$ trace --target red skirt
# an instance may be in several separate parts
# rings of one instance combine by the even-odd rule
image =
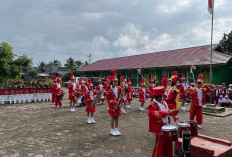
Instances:
[[[143,99],[139,99],[139,102],[144,103],[145,103],[145,100]]]
[[[87,106],[86,104],[86,112],[90,113],[94,113],[96,110],[95,106]]]
[[[122,113],[121,112],[121,108],[120,107],[113,110],[111,109],[110,108],[108,112],[110,116],[115,117],[119,117]]]
[[[74,100],[74,96],[71,94],[69,94],[69,100]]]

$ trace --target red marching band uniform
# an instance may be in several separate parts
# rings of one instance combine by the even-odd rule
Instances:
[[[55,90],[56,94],[56,98],[55,105],[57,107],[61,107],[62,105],[61,98],[60,100],[60,95],[63,94],[63,90],[61,88],[61,82],[60,84],[61,80],[60,75],[58,75],[56,87],[56,92]]]
[[[85,85],[82,84],[82,76],[80,76],[79,83],[77,86],[76,92],[77,98],[79,102],[77,103],[81,103],[81,100],[84,95],[86,91]]]
[[[172,157],[173,155],[173,150],[172,141],[166,142],[161,134],[161,127],[166,124],[167,124],[167,122],[166,118],[168,114],[167,110],[166,112],[167,108],[166,103],[163,101],[159,102],[154,99],[153,100],[148,107],[147,113],[149,117],[149,132],[157,134],[156,135],[156,141],[155,146],[153,150],[152,157]],[[153,92],[154,96],[162,96],[165,92],[165,88],[162,86],[157,87],[153,88]],[[170,116],[175,115],[176,115],[176,111],[172,110],[169,113]]]
[[[56,104],[55,103],[56,99],[55,101],[56,97],[56,93],[57,83],[56,85],[57,79],[55,74],[54,77],[53,82],[50,87],[52,95],[52,103]]]
[[[178,90],[179,88],[179,97],[181,100],[185,100],[187,97],[186,93],[187,89],[187,87],[186,83],[182,83],[180,84]],[[186,79],[185,78],[185,75],[182,75],[181,81],[182,80]]]
[[[98,92],[95,90],[88,90],[85,92],[84,99],[85,97],[86,107],[86,112],[91,113],[95,112],[96,110],[95,105],[91,106],[91,104],[93,100],[95,95],[97,95]],[[92,84],[90,79],[88,79],[88,85],[87,83],[88,88],[91,87],[93,87],[93,84]]]
[[[207,84],[206,86],[198,88],[199,87],[196,87],[190,88],[189,95],[190,93],[191,99],[190,116],[190,120],[194,120],[194,119],[196,115],[196,120],[199,128],[201,128],[202,120],[203,122],[202,107],[205,105],[206,95],[208,93],[212,90],[210,88]],[[203,80],[202,79],[203,75],[201,73],[198,77],[197,83],[199,83],[203,84]]]
[[[101,79],[98,77],[97,77],[99,84],[96,89],[98,91],[102,91],[102,94],[101,94],[99,102],[101,101],[103,104],[105,100],[104,93],[107,88],[104,84],[103,86]]]
[[[149,91],[149,95],[151,99],[152,102],[153,94],[153,89],[155,86],[154,80],[155,82],[154,74],[150,80]]]
[[[108,110],[109,115],[113,117],[117,117],[121,115],[121,107],[116,108],[116,104],[118,100],[121,93],[122,88],[119,86],[117,86],[113,89],[111,88],[108,90],[106,96],[107,94],[107,100],[109,108],[109,112]]]
[[[144,87],[140,87],[138,91],[139,93],[139,102],[144,103],[145,103],[145,102],[147,99],[147,93],[149,93],[149,90]],[[145,85],[145,80],[143,79],[141,83],[141,85]]]
[[[167,95],[165,99],[165,102],[167,102],[169,109],[173,110],[175,109],[179,109],[179,102],[178,97],[179,91],[175,85],[173,86],[171,86],[167,88]],[[175,71],[173,71],[172,76],[170,79],[172,82],[173,83],[177,83],[178,79],[177,72]],[[175,122],[179,120],[179,118],[175,118],[173,117]],[[177,115],[177,113],[176,111],[176,115],[172,115],[175,116]]]
[[[74,82],[69,82],[67,86],[69,93],[69,100],[74,100],[75,102],[75,99],[74,94],[75,96],[75,91],[77,88],[77,84]],[[70,78],[71,80],[75,79],[72,72],[70,72]]]
[[[129,77],[128,79],[128,83],[127,81],[128,87],[126,89],[126,98],[127,102],[129,102],[133,101],[133,94],[135,91],[133,87],[131,86],[129,85],[131,85],[131,81]]]

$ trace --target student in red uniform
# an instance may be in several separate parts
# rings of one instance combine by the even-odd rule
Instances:
[[[74,94],[77,88],[77,84],[75,83],[75,79],[73,74],[74,73],[70,72],[70,78],[71,82],[68,83],[67,87],[69,91],[69,95],[70,105],[70,111],[73,112],[75,111],[75,107],[74,109],[76,103],[75,96]]]
[[[156,135],[156,141],[154,149],[152,155],[152,157],[173,157],[173,150],[172,141],[168,142],[164,141],[163,137],[161,134],[161,127],[164,125],[168,124],[168,120],[167,119],[168,115],[173,116],[171,115],[176,115],[177,110],[168,110],[166,102],[162,101],[164,93],[165,93],[165,87],[163,86],[159,86],[154,88],[153,89],[153,100],[149,105],[147,113],[149,117],[149,132],[157,134]]]
[[[94,119],[94,112],[96,111],[95,104],[93,105],[91,105],[92,101],[93,101],[94,97],[97,93],[97,91],[93,90],[93,83],[92,85],[91,80],[88,80],[87,87],[88,85],[88,89],[85,93],[85,96],[84,96],[86,104],[87,119],[87,123],[89,124],[94,123],[96,123]]]
[[[151,103],[152,102],[153,96],[153,88],[156,86],[154,82],[155,82],[155,81],[154,74],[150,80],[149,91],[149,95],[151,99]]]
[[[145,109],[144,110],[144,105],[147,99],[147,94],[149,94],[149,90],[145,88],[145,81],[146,80],[142,79],[141,84],[141,86],[138,91],[139,93],[139,102],[141,102],[141,104],[139,108],[140,111],[144,111]]]
[[[54,77],[53,82],[50,87],[52,94],[52,103],[55,104],[56,94],[57,82],[57,78],[55,74]]]
[[[178,88],[180,93],[179,97],[181,101],[182,102],[181,107],[182,110],[186,110],[185,103],[187,96],[187,92],[186,94],[187,89],[187,85],[185,77],[185,75],[182,75],[181,82],[182,80],[182,82],[179,87],[180,88]]]
[[[126,106],[129,110],[131,107],[131,101],[133,101],[133,94],[135,91],[133,87],[131,85],[131,81],[129,77],[128,79],[128,83],[127,81],[128,87],[126,88],[126,92],[127,106]]]
[[[173,71],[172,76],[170,79],[171,81],[171,86],[167,88],[167,97],[165,98],[165,102],[167,102],[169,109],[174,110],[179,110],[179,102],[178,98],[179,90],[177,89],[176,84],[178,80],[178,78],[177,71]],[[180,119],[176,117],[176,115],[171,116],[173,117],[174,122],[176,122],[177,123]]]
[[[77,90],[76,88],[77,92],[77,102],[82,108],[83,104],[82,106],[82,101],[81,101],[85,93],[86,89],[84,85],[82,83],[82,76],[80,76],[79,83],[77,86]]]
[[[57,86],[56,91],[56,100],[55,105],[58,109],[58,107],[62,107],[62,103],[60,98],[59,95],[63,93],[63,90],[61,88],[61,79],[59,74],[57,80],[57,84],[56,88]]]
[[[229,84],[229,87],[227,91],[228,91],[228,95],[230,100],[232,101],[232,84]]]
[[[210,92],[211,90],[209,86],[207,85],[204,86],[203,84],[203,80],[202,79],[203,75],[201,74],[200,74],[196,83],[196,87],[191,88],[189,92],[189,93],[191,97],[190,117],[190,120],[194,120],[194,119],[196,115],[196,119],[198,127],[198,128],[202,128],[202,123],[203,119],[202,108],[205,104],[206,94]]]
[[[121,110],[120,106],[117,106],[117,104],[120,100],[122,98],[119,98],[120,95],[122,90],[120,86],[118,86],[118,80],[116,76],[116,74],[117,74],[115,69],[113,69],[112,72],[113,76],[111,76],[111,85],[113,85],[109,89],[106,94],[107,100],[107,101],[109,108],[108,112],[111,117],[111,129],[110,134],[114,136],[116,136],[121,135],[121,134],[118,129],[118,123],[119,117],[121,114]]]
[[[100,102],[102,102],[104,105],[105,101],[105,95],[104,97],[105,88],[103,84],[102,85],[102,80],[98,77],[97,76],[98,82],[99,83],[96,89],[98,93],[100,90],[102,93],[100,97],[99,103]]]
[[[120,86],[122,89],[123,90],[123,88],[124,86],[124,90],[123,92],[122,90],[122,113],[124,113],[125,115],[126,111],[125,111],[127,100],[127,96],[125,91],[127,86],[125,77],[124,76],[120,77],[121,82],[120,80]]]

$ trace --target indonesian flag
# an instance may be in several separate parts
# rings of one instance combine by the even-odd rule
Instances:
[[[208,10],[210,14],[213,14],[214,2],[214,0],[208,0]]]

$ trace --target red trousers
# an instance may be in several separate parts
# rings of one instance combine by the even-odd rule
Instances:
[[[59,97],[56,95],[55,104],[55,106],[62,106],[62,103]]]
[[[162,135],[157,135],[156,133],[156,141],[152,156],[153,157],[173,157],[173,150],[172,141],[168,142],[165,142]]]
[[[190,120],[194,120],[194,119],[196,115],[196,118],[197,124],[201,125],[202,124],[203,116],[202,110],[202,106],[192,105],[191,104],[190,113]]]
[[[216,96],[212,97],[212,103],[217,105],[218,103],[219,96]]]
[[[56,95],[55,93],[52,93],[52,103],[55,103],[55,99]]]

